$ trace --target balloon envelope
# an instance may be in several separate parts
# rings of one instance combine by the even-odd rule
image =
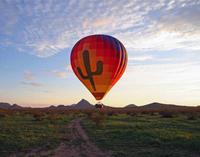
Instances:
[[[121,42],[115,38],[107,35],[92,35],[81,39],[76,43],[71,52],[71,65],[74,72],[78,78],[87,88],[93,95],[97,100],[101,100],[105,95],[120,78],[124,72],[127,64],[127,53],[125,48]]]

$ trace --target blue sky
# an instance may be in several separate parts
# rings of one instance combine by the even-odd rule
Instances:
[[[69,59],[71,49],[77,40],[85,36],[93,34],[106,34],[111,35],[119,39],[125,46],[127,50],[129,59],[127,69],[124,75],[103,100],[103,103],[113,106],[123,106],[132,103],[140,105],[155,101],[188,105],[200,105],[200,51],[200,0],[156,0],[150,1],[134,0],[113,0],[107,1],[85,0],[81,1],[71,0],[37,0],[33,1],[11,0],[1,0],[0,5],[0,72],[1,76],[0,85],[0,101],[20,104],[26,106],[44,106],[54,104],[72,104],[84,98],[95,104],[95,99],[78,80],[71,70]]]

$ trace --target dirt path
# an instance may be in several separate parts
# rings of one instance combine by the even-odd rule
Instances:
[[[53,157],[107,157],[111,156],[109,154],[102,151],[93,143],[90,141],[87,135],[83,129],[80,123],[80,119],[74,119],[68,127],[70,131],[70,141],[64,143],[64,142],[61,143],[59,147],[55,150]]]
[[[69,133],[65,135],[64,135],[63,139],[58,147],[54,150],[44,150],[40,148],[31,150],[31,151],[25,153],[25,152],[11,154],[9,157],[19,157],[17,156],[30,157],[36,156],[39,157],[71,157],[110,157],[109,153],[104,152],[98,148],[95,144],[91,142],[81,125],[80,123],[81,119],[74,119],[67,127],[67,128],[69,131]]]

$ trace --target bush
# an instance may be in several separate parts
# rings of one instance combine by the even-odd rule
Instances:
[[[160,117],[167,118],[173,118],[173,113],[168,111],[165,111],[158,113],[162,116]]]
[[[110,111],[106,114],[109,116],[114,116],[118,115],[118,113],[114,111]]]
[[[197,118],[198,117],[194,114],[189,114],[188,116],[187,114],[187,119],[190,120],[196,120]]]
[[[137,116],[137,114],[138,113],[129,111],[125,113],[129,116],[133,116],[132,117]]]
[[[59,114],[53,113],[51,114],[49,114],[46,118],[52,123],[56,122],[56,121],[64,119],[63,118],[63,116]]]
[[[106,118],[105,114],[101,113],[102,114],[98,113],[93,113],[91,117],[91,119],[94,123],[95,121],[96,126],[102,126],[104,123],[106,119]]]
[[[156,116],[156,112],[151,112],[150,115],[152,116]]]
[[[149,114],[149,111],[142,111],[141,113],[142,115],[145,114]]]
[[[7,116],[7,114],[5,113],[0,113],[0,118],[3,118]]]
[[[93,112],[89,111],[87,112],[86,113],[89,118],[91,118],[93,114]]]
[[[133,117],[138,115],[137,114],[136,112],[135,112],[133,112],[129,115]]]
[[[35,121],[42,121],[44,116],[45,115],[40,112],[35,112],[37,113],[33,113],[33,117]]]

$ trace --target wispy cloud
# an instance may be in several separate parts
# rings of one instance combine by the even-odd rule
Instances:
[[[22,2],[13,0],[14,1],[0,1],[0,11],[1,15],[0,20],[1,25],[0,32],[0,45],[3,46],[5,42],[19,50],[33,54],[39,57],[47,57],[55,54],[66,48],[71,48],[77,40],[87,35],[98,33],[103,33],[113,35],[120,39],[124,43],[126,47],[141,51],[152,50],[161,50],[163,51],[177,49],[200,50],[200,21],[200,2],[197,0],[167,1],[163,0],[147,1],[143,1],[121,0],[117,1],[113,0],[108,1],[104,0],[100,2],[90,0],[84,1],[68,0],[70,1],[53,1],[49,0],[45,1],[26,1]]]
[[[30,81],[35,80],[36,76],[30,71],[25,71],[24,74],[24,78],[26,81]]]
[[[42,87],[43,85],[43,84],[38,82],[37,80],[36,82],[36,76],[32,71],[28,70],[27,70],[25,71],[24,72],[23,77],[23,81],[21,81],[21,84],[24,85],[34,87]]]
[[[52,71],[52,74],[57,77],[60,78],[64,79],[67,78],[67,72],[65,71],[59,71],[56,70]]]
[[[10,35],[13,31],[14,30],[14,26],[15,26],[19,19],[18,15],[15,11],[15,5],[8,5],[6,1],[0,1],[0,14],[1,12],[0,21],[1,25],[0,30],[0,34]]]
[[[63,68],[65,69],[59,69],[58,71],[58,69],[50,71],[50,74],[58,78],[64,79],[68,78],[68,77],[72,71],[71,65],[67,65]]]
[[[43,84],[36,82],[32,82],[28,81],[30,82],[26,81],[22,81],[21,84],[28,86],[37,87],[42,87],[43,85]]]
[[[163,50],[161,51],[177,49],[184,50],[199,50],[200,40],[200,28],[199,30],[200,22],[200,12],[199,5],[195,5],[197,6],[185,6],[181,8],[177,8],[178,6],[175,8],[171,10],[164,13],[159,19],[160,20],[153,20],[153,22],[148,25],[147,24],[147,28],[139,32],[137,32],[135,36],[136,40],[134,42],[133,40],[132,33],[126,34],[125,32],[124,37],[125,38],[129,39],[129,46],[136,49],[141,50]]]
[[[187,62],[174,63],[170,63],[162,64],[163,63],[155,64],[148,64],[129,66],[123,78],[125,80],[122,82],[123,86],[125,92],[127,90],[126,95],[134,96],[137,101],[144,101],[146,103],[157,100],[170,103],[176,102],[178,104],[197,104],[199,101],[200,80],[200,76],[197,72],[200,67],[200,61],[189,61]]]
[[[149,55],[142,55],[140,56],[130,57],[128,58],[130,62],[131,61],[145,61],[154,59],[153,56]]]

